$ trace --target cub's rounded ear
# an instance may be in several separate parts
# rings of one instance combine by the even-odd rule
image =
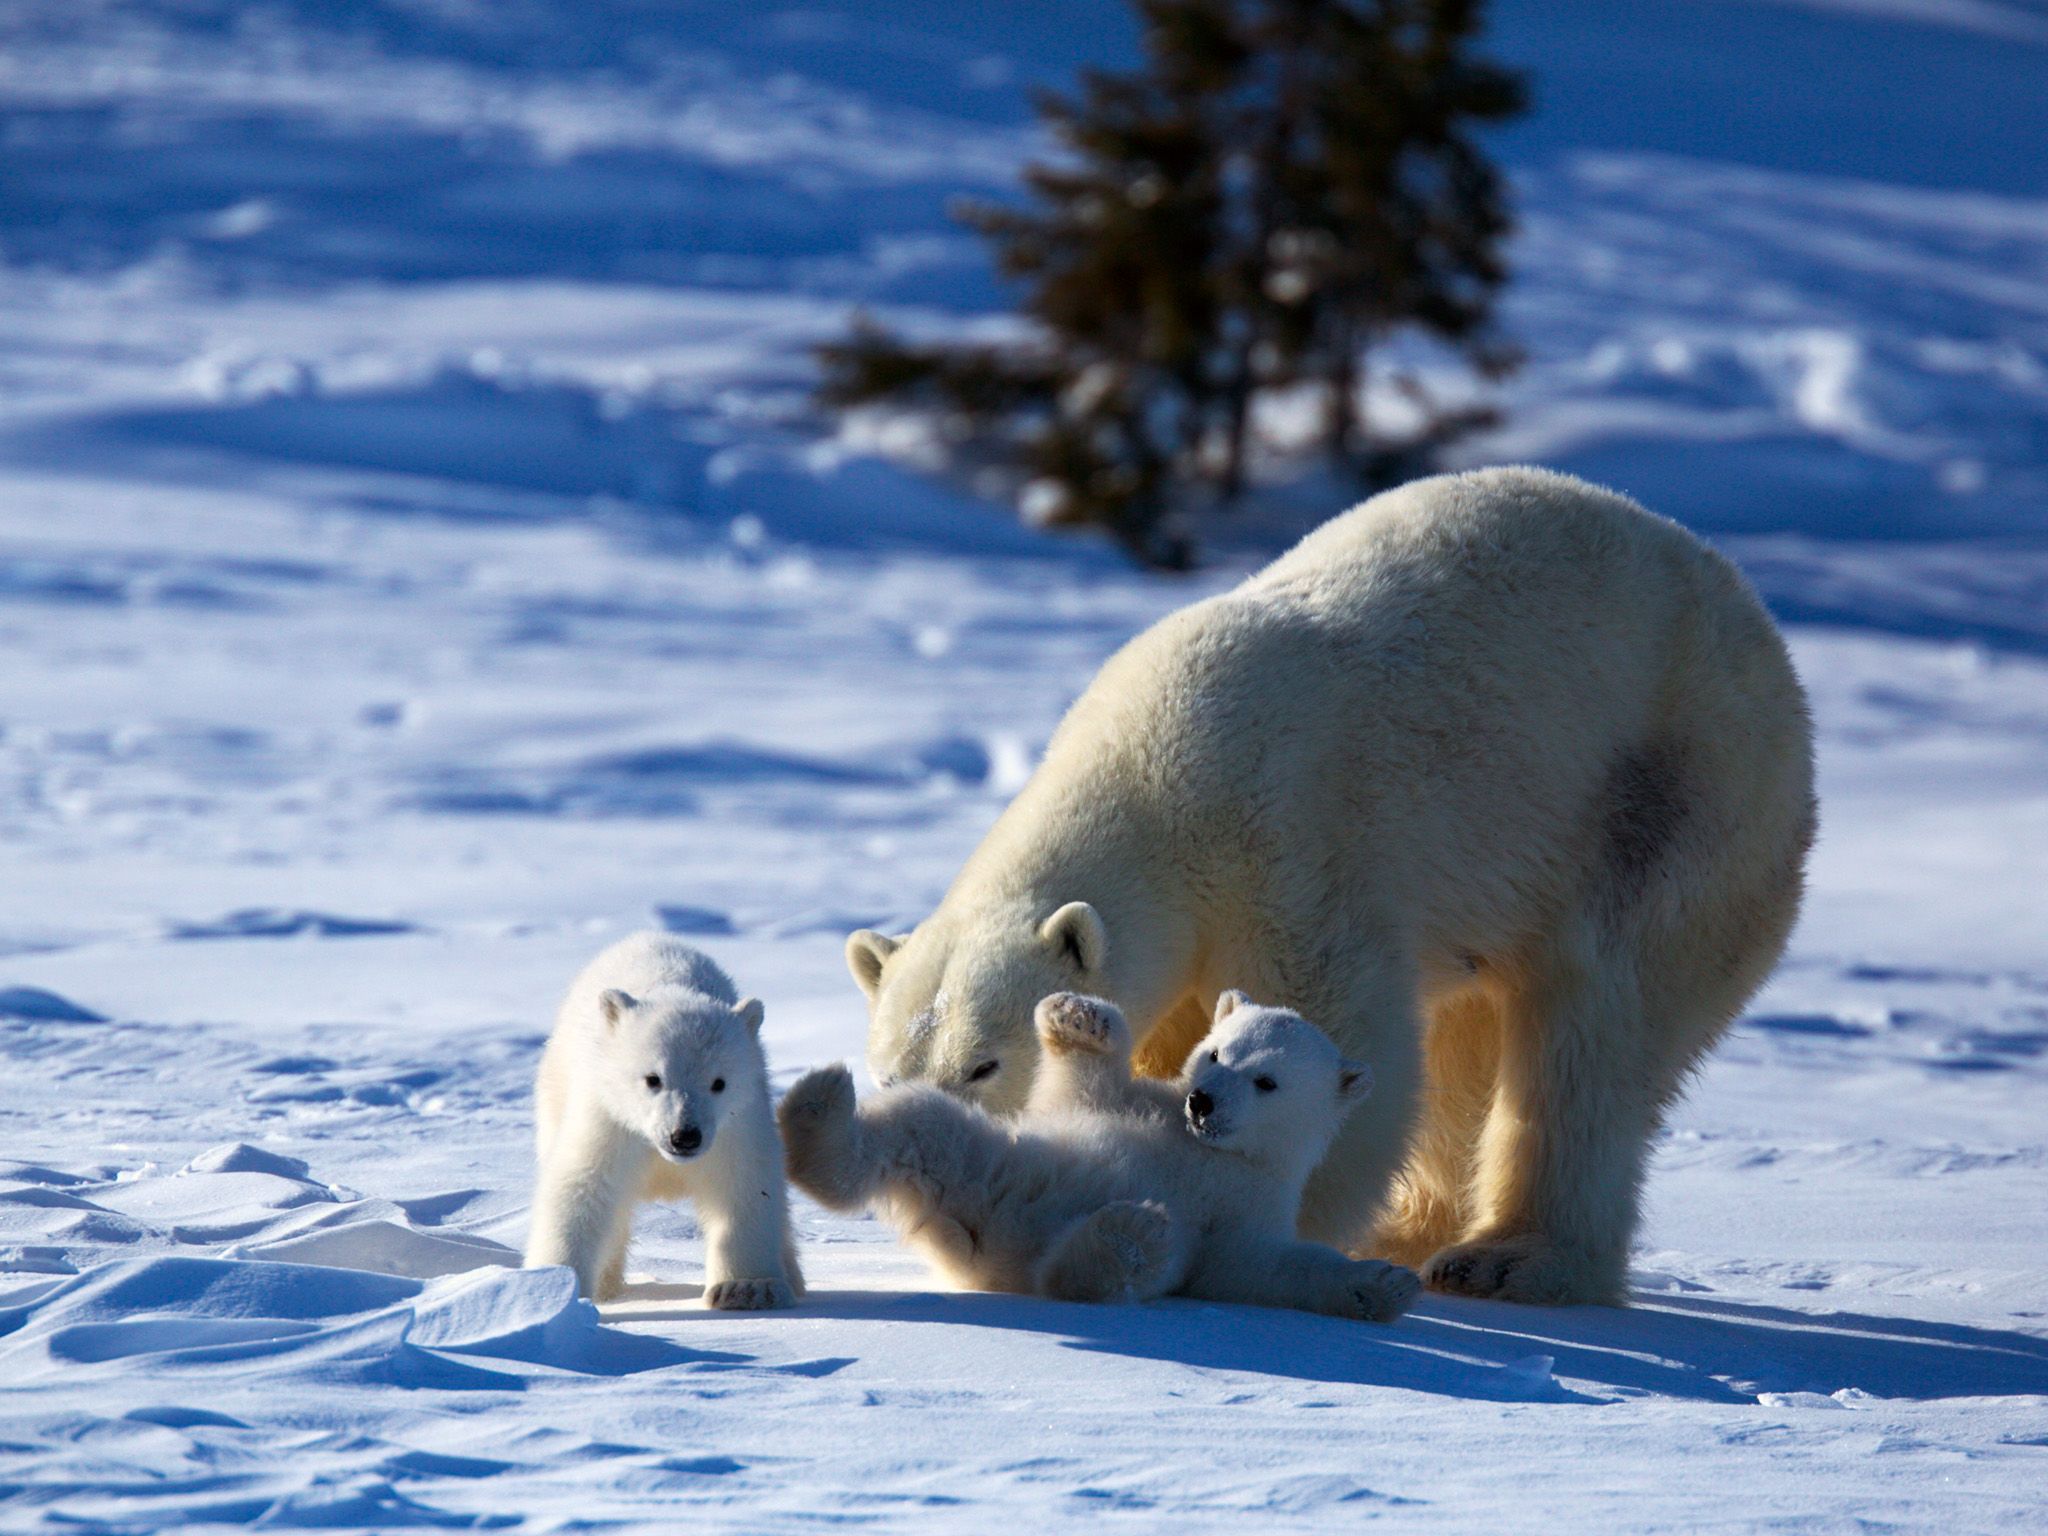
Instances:
[[[618,989],[608,989],[600,994],[598,1005],[601,1018],[607,1026],[616,1025],[622,1016],[637,1006],[636,1001],[630,994]]]
[[[741,999],[735,1006],[736,1017],[749,1033],[758,1036],[765,1014],[764,1005],[760,999],[749,996]]]
[[[1083,975],[1098,974],[1106,958],[1107,946],[1106,928],[1098,912],[1085,901],[1066,903],[1045,920],[1039,931],[1040,939],[1061,954]]]
[[[1219,1025],[1239,1009],[1251,1005],[1251,999],[1245,992],[1235,989],[1226,989],[1218,995],[1212,1020],[1212,1027]]]
[[[1339,1064],[1338,1101],[1340,1107],[1348,1109],[1364,1101],[1371,1094],[1374,1078],[1372,1068],[1368,1065],[1341,1059]]]
[[[892,938],[875,931],[863,929],[852,933],[846,941],[845,952],[848,968],[865,995],[871,1000],[876,996],[885,962],[901,947],[902,939]]]

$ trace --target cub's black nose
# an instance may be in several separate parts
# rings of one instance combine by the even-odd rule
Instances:
[[[696,1126],[686,1126],[671,1133],[669,1140],[671,1148],[679,1155],[688,1155],[697,1151],[702,1144],[702,1133]]]
[[[1197,1121],[1204,1119],[1210,1114],[1214,1107],[1214,1101],[1206,1091],[1197,1089],[1189,1094],[1187,1100],[1187,1110],[1190,1117]]]

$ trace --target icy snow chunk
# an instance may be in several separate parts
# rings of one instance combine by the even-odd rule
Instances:
[[[106,1018],[50,991],[30,986],[0,988],[0,1018],[40,1022],[79,1023],[104,1023]]]
[[[1848,1405],[1834,1396],[1808,1391],[1789,1392],[1763,1392],[1758,1394],[1757,1401],[1761,1406],[1781,1408],[1800,1408],[1839,1411]]]

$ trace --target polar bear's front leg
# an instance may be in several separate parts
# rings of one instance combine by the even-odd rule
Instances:
[[[795,1265],[783,1178],[783,1151],[768,1121],[766,1104],[761,1105],[759,1123],[730,1125],[693,1181],[696,1209],[706,1237],[705,1303],[719,1310],[755,1310],[792,1307],[803,1285]]]
[[[1203,1251],[1182,1291],[1198,1298],[1308,1311],[1374,1322],[1391,1322],[1411,1305],[1421,1287],[1418,1277],[1406,1268],[1375,1260],[1354,1260],[1322,1244],[1288,1240],[1248,1241],[1218,1244]]]
[[[556,1128],[540,1170],[532,1213],[526,1267],[562,1264],[575,1270],[579,1294],[600,1301],[618,1293],[633,1202],[652,1152],[641,1139],[595,1111]]]
[[[1132,1034],[1123,1013],[1108,1001],[1071,992],[1049,994],[1037,1004],[1033,1018],[1042,1048],[1026,1112],[1040,1112],[1081,1104],[1114,1109],[1131,1087]]]
[[[863,1154],[852,1076],[841,1063],[808,1072],[793,1085],[776,1110],[791,1182],[829,1209],[850,1210],[862,1208],[874,1192],[876,1170]]]

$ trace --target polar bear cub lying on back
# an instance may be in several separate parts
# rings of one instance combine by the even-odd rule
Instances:
[[[1388,1322],[1406,1309],[1420,1286],[1410,1271],[1297,1239],[1295,1230],[1304,1184],[1345,1117],[1370,1091],[1370,1071],[1342,1059],[1328,1036],[1296,1014],[1224,993],[1212,1031],[1195,1049],[1178,1084],[1131,1077],[1131,1033],[1121,1013],[1108,1002],[1064,992],[1042,1000],[1034,1015],[1043,1050],[1040,1074],[1022,1118],[1006,1123],[929,1085],[888,1090],[856,1109],[852,1080],[843,1065],[813,1071],[794,1086],[779,1109],[792,1180],[829,1208],[875,1207],[958,1285],[1075,1300],[1141,1300],[1172,1293]]]
[[[669,935],[649,931],[628,936],[598,955],[571,985],[541,1061],[535,1090],[540,1171],[525,1263],[570,1265],[585,1296],[608,1300],[620,1291],[634,1205],[643,1200],[690,1197],[707,1239],[705,1304],[722,1309],[789,1307],[804,1287],[790,1233],[782,1154],[770,1102],[766,1061],[758,1036],[764,1009],[757,999],[738,1000],[727,974],[705,955]]]

